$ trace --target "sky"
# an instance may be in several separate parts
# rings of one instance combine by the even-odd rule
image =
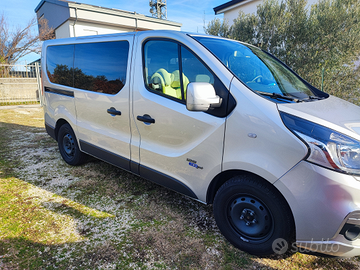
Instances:
[[[217,17],[222,19],[222,15],[215,16],[213,9],[215,7],[229,1],[230,0],[167,0],[167,16],[168,20],[181,23],[183,24],[181,29],[182,31],[203,33],[204,21],[206,26],[211,20]],[[1,0],[0,13],[3,13],[7,19],[9,28],[24,27],[35,15],[35,9],[40,2],[40,0]],[[82,3],[134,12],[149,16],[151,16],[150,11],[149,0],[131,0],[127,1],[121,0],[79,0],[74,2]],[[28,63],[37,59],[41,56],[34,53],[22,59],[22,62],[26,61]],[[37,31],[37,27],[34,27],[33,31]]]

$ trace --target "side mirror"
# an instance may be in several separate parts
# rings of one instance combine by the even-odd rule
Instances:
[[[210,108],[217,107],[221,107],[222,100],[218,95],[217,97],[214,87],[210,83],[198,82],[193,82],[188,84],[186,94],[186,106],[189,111],[206,111]]]

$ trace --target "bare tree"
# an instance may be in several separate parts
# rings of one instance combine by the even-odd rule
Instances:
[[[12,64],[19,60],[22,57],[32,52],[40,53],[41,49],[41,40],[51,39],[55,38],[54,31],[52,28],[48,27],[47,20],[44,18],[39,19],[39,21],[34,17],[24,28],[16,27],[13,31],[9,26],[7,20],[3,13],[0,17],[0,63]],[[35,30],[38,23],[39,25],[39,33]]]

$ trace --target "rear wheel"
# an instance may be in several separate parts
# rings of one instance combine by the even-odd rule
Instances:
[[[66,123],[60,127],[58,134],[58,145],[60,153],[65,162],[71,165],[79,165],[85,162],[87,157],[85,153],[81,152],[79,147],[74,133],[71,127],[68,123]]]
[[[238,248],[251,254],[259,256],[267,256],[275,253],[280,254],[284,253],[291,248],[294,232],[294,223],[291,211],[282,196],[269,184],[263,182],[263,180],[251,175],[235,176],[224,184],[217,192],[214,201],[214,215],[219,228],[228,241]]]

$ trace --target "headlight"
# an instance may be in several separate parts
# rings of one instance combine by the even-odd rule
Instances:
[[[283,121],[287,128],[288,128],[299,137],[306,142],[310,151],[307,160],[313,163],[338,171],[347,173],[360,175],[360,142],[338,132],[303,119],[284,113],[280,113]]]

